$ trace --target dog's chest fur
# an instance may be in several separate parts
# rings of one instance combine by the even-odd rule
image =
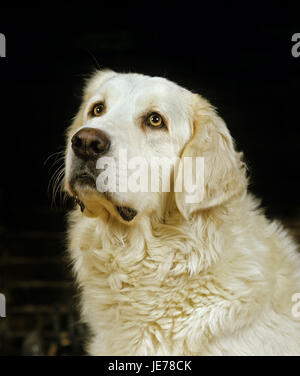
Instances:
[[[77,279],[82,290],[82,299],[81,304],[83,317],[90,327],[93,334],[100,333],[103,346],[103,353],[112,354],[198,354],[205,351],[206,344],[212,338],[243,321],[248,313],[257,311],[259,300],[258,296],[239,296],[238,291],[234,296],[230,284],[242,285],[243,281],[236,275],[227,280],[225,272],[220,278],[216,278],[217,271],[214,266],[219,258],[217,246],[220,242],[216,237],[203,239],[201,248],[201,239],[193,239],[190,232],[177,226],[175,230],[171,226],[159,231],[143,224],[144,232],[130,228],[126,233],[114,225],[114,233],[105,225],[100,225],[97,221],[84,218],[78,220],[78,214],[74,213],[75,220],[70,232],[71,254]],[[252,282],[255,286],[259,282],[256,274],[252,276]]]

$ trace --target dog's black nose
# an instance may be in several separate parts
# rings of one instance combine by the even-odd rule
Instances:
[[[80,158],[85,159],[96,159],[107,152],[110,147],[110,141],[106,134],[102,131],[98,129],[92,128],[83,128],[76,133],[71,140],[73,152]]]

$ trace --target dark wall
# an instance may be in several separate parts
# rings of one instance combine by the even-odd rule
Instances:
[[[269,9],[223,8],[208,11],[193,9],[176,19],[146,8],[141,16],[137,17],[124,8],[115,13],[114,9],[89,8],[77,9],[73,7],[52,10],[44,8],[2,9],[0,17],[2,31],[7,37],[7,58],[0,60],[1,95],[2,131],[6,136],[2,140],[4,149],[9,151],[3,156],[2,197],[7,218],[18,207],[26,208],[38,205],[48,205],[47,188],[50,164],[43,165],[47,157],[64,145],[64,131],[78,108],[83,80],[97,65],[123,71],[130,71],[164,76],[206,96],[219,110],[236,140],[239,149],[244,149],[252,177],[252,190],[264,199],[265,205],[300,205],[299,189],[300,181],[299,156],[299,112],[300,60],[291,56],[292,36],[297,30],[295,9],[277,6]]]

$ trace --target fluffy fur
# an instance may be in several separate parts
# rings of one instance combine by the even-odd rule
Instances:
[[[77,191],[86,206],[85,213],[76,208],[69,216],[69,250],[81,295],[82,318],[88,325],[91,331],[87,351],[93,355],[300,355],[300,319],[292,316],[292,295],[300,292],[300,260],[296,245],[279,223],[269,221],[258,207],[258,202],[247,191],[247,177],[241,153],[237,153],[227,127],[211,105],[201,97],[188,91],[165,79],[133,74],[120,74],[110,71],[97,72],[87,83],[81,107],[68,132],[65,187],[73,195],[69,182],[72,174],[73,157],[69,139],[79,128],[87,126],[106,130],[115,146],[111,152],[117,159],[118,147],[126,147],[131,155],[200,156],[205,157],[205,196],[199,204],[185,204],[185,193],[115,193],[112,201],[136,207],[138,214],[132,223],[127,223],[120,218],[112,204],[101,195],[86,188]],[[168,121],[168,131],[156,130],[141,130],[138,122],[139,114],[150,109],[163,112]],[[88,108],[100,99],[107,102],[106,114],[96,119],[88,119]]]

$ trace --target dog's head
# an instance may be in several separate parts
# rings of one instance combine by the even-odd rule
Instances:
[[[209,103],[201,97],[163,78],[146,76],[138,74],[119,74],[112,71],[97,71],[87,83],[84,93],[82,105],[69,130],[67,142],[65,188],[77,201],[86,216],[102,216],[113,215],[124,223],[132,223],[140,214],[162,216],[170,197],[174,198],[180,212],[186,217],[199,210],[218,205],[244,190],[246,186],[245,170],[239,153],[235,152],[232,140],[226,126]],[[187,175],[195,175],[201,165],[200,177],[193,185],[193,201],[184,181]],[[201,156],[203,163],[198,165],[192,160]],[[191,161],[192,165],[183,163],[183,160]]]

